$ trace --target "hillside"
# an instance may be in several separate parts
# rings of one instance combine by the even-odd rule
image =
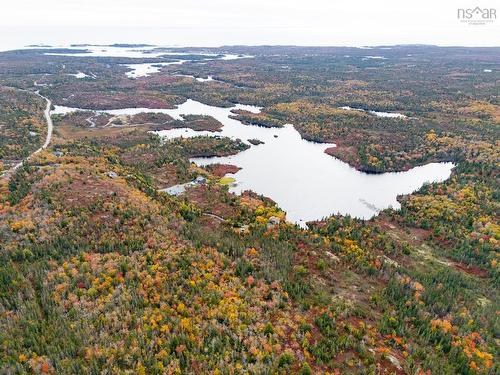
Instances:
[[[48,56],[35,49],[0,54],[0,125],[0,132],[7,132],[0,145],[4,171],[44,143],[44,102],[35,95],[4,86],[30,90],[38,89],[56,104],[87,109],[54,117],[54,137],[50,146],[0,181],[0,373],[127,373],[150,374],[197,373],[240,374],[244,373],[498,374],[499,250],[498,200],[499,132],[498,71],[487,77],[473,75],[498,59],[498,49],[472,49],[475,59],[464,58],[464,50],[429,47],[400,47],[388,52],[388,62],[339,60],[344,55],[364,57],[364,52],[344,48],[230,47],[225,52],[255,54],[255,58],[166,66],[157,74],[137,79],[125,78],[127,58]],[[248,123],[274,127],[291,122],[305,139],[339,143],[331,154],[359,169],[372,172],[400,171],[432,161],[453,161],[456,165],[448,181],[426,185],[413,195],[400,197],[401,210],[386,209],[368,221],[337,215],[310,223],[308,230],[286,221],[286,213],[270,199],[247,191],[240,196],[229,193],[225,173],[231,166],[197,167],[189,157],[236,154],[255,145],[223,137],[180,138],[164,141],[149,131],[179,128],[181,123],[167,115],[140,114],[121,118],[88,110],[135,107],[171,108],[188,98],[223,106],[240,103],[264,106],[262,113],[239,112],[233,115]],[[218,130],[221,125],[216,118],[187,116],[181,125],[194,130]],[[194,180],[202,175],[207,181],[189,186],[184,194],[173,196],[159,190]],[[348,106],[377,111],[398,111],[407,117],[390,119],[339,107]],[[65,72],[82,69],[99,77],[76,79]],[[174,74],[216,77],[217,82],[201,82]],[[410,72],[405,64],[418,64],[418,73]]]

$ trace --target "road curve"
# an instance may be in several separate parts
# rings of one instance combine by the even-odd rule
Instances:
[[[53,123],[51,117],[51,110],[52,102],[47,98],[38,93],[36,94],[46,100],[47,104],[44,113],[45,118],[47,122],[47,134],[46,139],[43,145],[37,150],[31,155],[33,155],[48,147],[52,138],[53,128]]]
[[[42,95],[38,92],[34,93],[47,101],[46,110],[45,108],[44,114],[47,124],[47,133],[46,138],[44,144],[40,148],[36,150],[26,158],[12,167],[9,171],[3,174],[5,175],[14,172],[33,156],[40,152],[48,147],[50,143],[52,138],[53,128],[53,123],[51,117],[51,108],[52,102],[47,98]]]

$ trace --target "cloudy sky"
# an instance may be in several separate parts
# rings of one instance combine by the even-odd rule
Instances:
[[[378,0],[173,0],[15,0],[3,2],[0,14],[0,45],[22,43],[145,42],[169,45],[278,44],[317,45],[373,45],[405,43],[420,43],[446,45],[500,46],[500,19],[487,25],[466,25],[457,19],[457,8],[473,8],[477,6],[500,9],[500,0],[485,1],[467,0]]]

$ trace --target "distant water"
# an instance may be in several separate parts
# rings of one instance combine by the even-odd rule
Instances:
[[[29,45],[46,45],[61,46],[73,44],[104,44],[127,43],[145,43],[173,47],[217,47],[231,45],[356,45],[359,43],[347,42],[335,39],[321,31],[304,33],[302,29],[247,27],[226,27],[222,26],[214,28],[192,27],[101,27],[24,27],[0,26],[0,51],[19,49]]]
[[[399,113],[383,112],[382,111],[368,110],[368,112],[378,117],[395,118],[405,118],[408,117],[404,115]],[[365,112],[365,109],[353,108],[349,106],[342,106],[341,109],[348,110]]]
[[[130,64],[123,64],[128,68],[133,70],[126,72],[127,77],[132,78],[146,77],[159,72],[163,66],[174,65],[181,65],[188,60],[181,60],[177,61],[158,63],[152,63]]]
[[[426,44],[450,46],[498,46],[498,33],[496,29],[473,33],[467,27],[462,30],[450,29],[445,37],[432,30],[428,33],[416,32],[410,34],[375,32],[346,32],[341,27],[340,32],[334,27],[325,27],[320,25],[309,27],[298,25],[291,27],[271,27],[259,26],[257,21],[249,25],[226,26],[222,23],[216,27],[197,27],[187,22],[191,27],[163,27],[71,26],[0,26],[0,51],[22,48],[31,44],[50,44],[55,46],[86,43],[92,44],[145,43],[167,46],[200,47],[215,47],[233,45],[286,45],[309,46],[373,46],[405,44]],[[368,50],[366,58],[383,60],[379,54],[372,54]]]
[[[145,43],[166,46],[203,46],[207,40],[205,39],[199,39],[204,43],[183,43],[190,41],[179,38],[180,32],[172,32],[172,29],[149,28],[105,27],[6,27],[0,26],[0,51],[3,51],[23,48],[29,45],[48,45],[57,47],[62,46],[67,46],[73,44],[93,44],[108,45],[118,43],[126,43],[130,44],[139,43]],[[205,46],[216,46],[213,42]]]
[[[62,47],[68,50],[63,52],[54,52],[51,47],[39,46],[38,48],[46,49],[45,54],[51,56],[80,57],[110,57],[147,58],[168,58],[172,56],[173,61],[161,62],[129,64],[121,64],[130,69],[125,73],[128,78],[135,78],[146,77],[161,71],[162,67],[172,65],[180,65],[193,60],[187,59],[179,59],[179,56],[188,56],[192,53],[184,52],[168,52],[162,51],[158,52],[157,46],[135,46],[121,47],[113,46],[91,45],[78,46],[72,45],[67,45]],[[199,56],[204,56],[203,61],[216,59],[226,61],[244,58],[253,58],[254,56],[243,54],[218,54],[201,52],[194,53]],[[200,82],[213,81],[212,75],[206,78],[190,76]],[[86,76],[80,76],[76,75],[77,78],[85,78]]]
[[[321,31],[305,34],[302,29],[272,28],[266,28],[250,26],[246,27],[226,27],[222,26],[214,28],[194,27],[59,27],[24,27],[0,26],[0,51],[19,49],[29,45],[42,45],[63,46],[73,44],[97,44],[106,45],[118,43],[144,43],[172,47],[217,47],[231,45],[355,45],[359,43],[347,42],[333,39]]]

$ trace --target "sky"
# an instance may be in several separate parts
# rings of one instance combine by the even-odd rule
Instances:
[[[11,0],[2,2],[0,14],[0,48],[42,43],[51,44],[84,43],[135,43],[144,42],[163,45],[212,46],[241,44],[256,45],[268,44],[354,46],[368,45],[423,44],[481,46],[500,46],[500,18],[486,25],[468,25],[457,19],[458,8],[495,8],[500,17],[500,0],[377,0],[173,0]]]

